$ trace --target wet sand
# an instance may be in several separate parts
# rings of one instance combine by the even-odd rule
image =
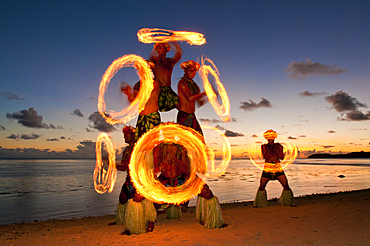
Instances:
[[[195,220],[194,207],[189,208],[188,212],[183,214],[183,218],[176,220],[167,220],[165,214],[158,215],[157,221],[153,232],[137,235],[123,236],[118,234],[123,230],[123,226],[119,225],[109,226],[108,223],[115,221],[115,215],[111,215],[63,220],[51,220],[40,222],[4,225],[0,225],[0,245],[164,245],[299,245],[370,245],[370,189],[365,190],[327,194],[319,194],[295,198],[296,207],[285,207],[280,205],[276,199],[269,201],[269,208],[253,208],[253,202],[246,202],[222,204],[224,220],[229,226],[219,229],[207,229]]]

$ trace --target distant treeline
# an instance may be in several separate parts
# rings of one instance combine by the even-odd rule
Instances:
[[[359,152],[353,152],[345,154],[326,154],[328,153],[322,154],[314,154],[307,157],[310,158],[370,158],[370,152],[366,152],[363,151]]]

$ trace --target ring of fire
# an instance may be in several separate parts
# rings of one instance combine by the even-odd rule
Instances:
[[[203,34],[195,32],[181,31],[173,31],[164,29],[154,28],[142,28],[137,32],[138,40],[141,42],[149,44],[152,43],[161,42],[186,41],[191,45],[202,45],[206,43],[206,39],[205,39]]]
[[[114,125],[120,123],[124,124],[128,122],[137,116],[137,114],[143,110],[145,105],[149,98],[149,96],[153,89],[153,82],[151,69],[148,64],[146,60],[141,57],[136,55],[131,54],[120,57],[112,62],[112,63],[107,69],[102,78],[99,89],[98,104],[98,110],[107,123]],[[106,105],[104,100],[104,96],[108,87],[110,81],[115,74],[123,67],[135,67],[141,82],[140,90],[136,98],[131,103],[127,108],[123,109],[119,112],[115,112],[110,110],[109,114],[111,117],[107,116],[106,111]]]
[[[210,103],[213,107],[215,111],[224,122],[228,122],[231,120],[230,113],[230,104],[228,96],[226,91],[224,87],[219,78],[219,73],[217,68],[211,60],[207,58],[203,59],[203,56],[201,60],[202,65],[199,70],[199,74],[203,83],[204,89],[206,93]],[[217,86],[218,91],[222,101],[222,105],[218,102],[216,93],[214,91],[208,79],[209,73],[215,78],[215,82]],[[208,61],[216,69],[214,69],[209,65],[204,65],[204,61]]]
[[[269,166],[271,167],[265,166],[265,164],[264,157],[263,157],[261,149],[262,139],[264,139],[263,134],[264,133],[259,133],[256,141],[254,141],[250,148],[249,157],[252,163],[257,167],[262,170],[273,172],[277,170],[274,169],[283,169],[286,168],[289,164],[293,163],[296,158],[298,154],[298,150],[295,144],[291,143],[285,138],[280,135],[277,136],[276,141],[282,145],[284,149],[284,159],[280,161],[281,168],[280,167]]]
[[[113,144],[109,135],[103,132],[98,136],[96,143],[96,163],[95,168],[93,173],[94,183],[94,187],[97,193],[102,194],[106,192],[111,193],[113,190],[116,180],[117,174],[115,154],[115,148]],[[102,160],[101,145],[104,141],[107,149],[108,155],[108,171],[104,168],[104,164]]]
[[[207,173],[207,158],[206,147],[203,142],[203,138],[199,133],[192,129],[184,126],[172,123],[166,123],[158,126],[143,135],[137,142],[132,153],[129,166],[131,179],[138,193],[150,200],[159,203],[166,203],[179,204],[190,199],[200,193],[201,189],[203,188],[204,182],[197,174],[203,175]],[[191,172],[189,177],[183,185],[176,187],[165,187],[159,180],[155,178],[153,160],[153,148],[161,143],[174,143],[182,145],[187,151],[190,161],[190,168]]]

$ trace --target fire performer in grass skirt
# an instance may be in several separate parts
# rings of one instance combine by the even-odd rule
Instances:
[[[117,208],[116,221],[109,225],[118,224],[124,225],[125,230],[121,233],[122,235],[139,234],[146,232],[152,232],[154,228],[154,224],[157,214],[154,206],[152,202],[146,199],[137,193],[129,174],[129,163],[135,143],[135,128],[126,125],[123,129],[123,133],[125,138],[125,142],[129,144],[125,149],[122,156],[121,165],[117,165],[117,169],[121,171],[127,171],[126,180],[122,187]]]
[[[186,181],[190,173],[190,160],[185,149],[182,145],[170,143],[162,143],[153,149],[154,164],[154,172],[161,174],[157,177],[163,185],[171,187],[175,187],[183,185]],[[210,229],[223,227],[227,225],[223,221],[222,211],[217,197],[213,195],[207,184],[204,185],[198,197],[196,211],[196,219],[203,225]],[[187,206],[188,201],[178,206],[170,205],[167,209],[167,219],[177,219],[182,217],[181,206]]]
[[[171,78],[173,69],[175,64],[181,59],[183,52],[180,46],[177,41],[169,43],[155,43],[152,51],[149,56],[150,56],[148,62],[152,69],[154,76],[154,80],[158,81],[160,85],[161,89],[158,100],[159,111],[163,112],[172,110],[172,109],[176,108],[179,101],[178,96],[171,88]],[[167,58],[166,55],[171,49],[170,43],[176,50],[176,52],[173,58]]]
[[[178,84],[179,102],[177,119],[177,123],[194,129],[203,135],[200,125],[195,115],[195,110],[196,102],[201,106],[205,103],[205,99],[206,93],[204,92],[200,93],[200,89],[193,79],[200,67],[200,64],[194,61],[190,60],[181,64],[181,67],[184,71],[184,75],[181,79]]]
[[[268,143],[261,146],[262,154],[265,160],[264,169],[260,181],[260,185],[255,198],[254,203],[254,207],[268,207],[267,194],[265,188],[267,184],[270,180],[278,180],[281,184],[283,186],[283,190],[280,199],[280,204],[287,206],[294,206],[294,197],[292,191],[288,185],[288,181],[279,161],[284,159],[283,146],[279,143],[275,143],[274,141],[277,136],[276,132],[272,130],[268,130],[263,134]]]
[[[158,99],[160,91],[160,87],[159,83],[155,80],[153,80],[153,89],[149,98],[145,106],[143,111],[140,112],[137,121],[135,133],[135,140],[138,140],[143,134],[161,123],[161,119],[160,115],[158,111],[159,110],[158,103]],[[127,84],[121,87],[121,91],[127,96],[129,101],[132,102],[135,98],[139,92],[140,88],[140,81],[135,84],[133,89]]]

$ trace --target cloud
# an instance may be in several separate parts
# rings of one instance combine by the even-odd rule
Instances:
[[[60,141],[60,140],[56,138],[51,138],[53,139],[46,139],[46,141]]]
[[[323,145],[325,146],[320,146],[326,149],[335,147],[336,146],[328,145]]]
[[[201,122],[210,124],[225,123],[222,120],[213,118],[214,119],[199,118],[198,121]],[[238,122],[237,119],[232,117],[231,120],[231,122]]]
[[[41,135],[36,134],[32,133],[30,134],[20,134],[22,135],[16,134],[12,134],[7,137],[6,138],[18,140],[20,139],[27,140],[33,140],[38,139]]]
[[[93,132],[95,131],[88,128],[85,128],[86,132]]]
[[[75,115],[79,117],[83,117],[82,118],[84,117],[81,111],[79,110],[81,109],[75,109],[71,114],[71,115]]]
[[[24,100],[24,99],[19,97],[19,96],[15,94],[10,92],[0,91],[0,95],[2,95],[5,99],[6,100]]]
[[[58,139],[62,139],[65,140],[67,138],[64,136],[62,136]]]
[[[26,127],[33,128],[55,129],[62,129],[64,128],[60,126],[56,126],[52,124],[47,124],[43,123],[43,118],[40,114],[39,116],[37,112],[33,107],[30,107],[29,110],[21,110],[20,112],[8,113],[7,113],[5,118],[18,120],[18,123]]]
[[[332,130],[328,130],[327,134],[328,133],[336,133],[336,131]]]
[[[217,124],[215,127],[220,130],[227,130],[225,128]]]
[[[113,126],[106,122],[104,118],[100,115],[100,113],[96,111],[90,115],[88,119],[93,123],[93,126],[90,126],[90,127],[98,130],[104,132],[111,132],[116,130]]]
[[[326,97],[325,96],[326,101],[333,105],[333,108],[340,113],[341,113],[341,117],[340,118],[338,117],[339,120],[348,121],[357,121],[370,120],[370,113],[368,110],[365,114],[358,109],[362,107],[367,108],[368,106],[364,103],[359,102],[357,99],[351,96],[347,93],[342,91],[339,91],[334,94]]]
[[[244,134],[230,131],[231,130],[226,130],[224,134],[226,137],[240,137],[244,136]]]
[[[296,62],[294,61],[289,63],[287,68],[284,72],[289,74],[289,77],[295,80],[299,80],[304,81],[310,76],[327,76],[334,75],[336,76],[342,74],[346,72],[346,68],[339,68],[335,65],[328,66],[317,62],[314,63],[309,59],[307,57],[306,62]]]
[[[0,131],[6,131],[6,128],[2,125],[0,125]]]
[[[249,111],[255,110],[259,108],[270,108],[272,107],[271,102],[264,98],[261,98],[261,101],[259,103],[255,103],[255,102],[249,99],[249,102],[241,102],[241,106],[238,106],[242,109],[246,111],[248,110]]]
[[[298,138],[296,137],[289,136],[288,139],[292,140],[296,140]]]
[[[306,137],[306,135],[300,135],[297,137]]]
[[[328,94],[324,92],[313,92],[305,91],[300,93],[299,92],[299,96],[304,97],[314,97]]]

